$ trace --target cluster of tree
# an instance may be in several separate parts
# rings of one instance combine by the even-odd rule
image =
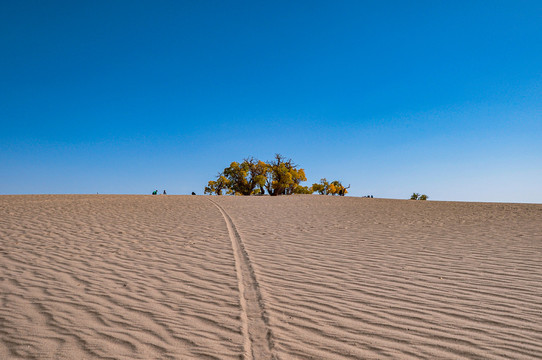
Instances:
[[[428,196],[424,194],[420,195],[419,193],[413,193],[410,198],[410,200],[427,200],[429,198]]]
[[[301,185],[300,183],[307,180],[304,170],[295,165],[291,159],[287,159],[280,154],[276,154],[274,159],[269,162],[264,162],[260,160],[256,160],[252,157],[244,159],[241,163],[233,162],[219,174],[217,176],[216,180],[210,180],[203,193],[219,195],[225,194],[232,195],[262,195],[266,193],[272,196],[298,194],[311,194],[315,192],[325,195],[339,195],[344,196],[347,192],[346,188],[338,181],[328,182],[324,177],[319,184],[314,184],[310,187]]]
[[[311,189],[311,193],[313,192],[317,192],[322,195],[335,195],[344,196],[348,192],[347,190],[350,186],[347,187],[343,186],[341,182],[337,180],[331,181],[333,182],[328,182],[326,178],[320,179],[320,183],[316,183],[312,185]]]

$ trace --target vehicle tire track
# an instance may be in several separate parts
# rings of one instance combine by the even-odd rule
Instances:
[[[231,218],[223,208],[219,204],[212,200],[208,199],[218,208],[224,218],[232,244],[238,281],[242,311],[241,317],[242,321],[242,329],[244,340],[245,359],[250,360],[271,359],[275,359],[272,350],[272,340],[258,284],[248,255],[246,251],[242,240]]]

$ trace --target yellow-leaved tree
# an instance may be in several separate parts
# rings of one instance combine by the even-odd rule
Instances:
[[[267,176],[265,184],[268,194],[272,196],[283,195],[290,195],[296,193],[300,193],[304,190],[308,191],[309,188],[299,188],[301,181],[307,181],[304,169],[298,169],[291,159],[287,159],[280,154],[276,154],[274,160],[267,164]]]
[[[317,192],[322,195],[335,195],[344,196],[348,192],[347,190],[350,186],[347,187],[343,186],[341,182],[337,180],[331,181],[333,182],[328,182],[326,178],[320,179],[320,183],[316,183],[312,185],[313,192]]]
[[[256,161],[253,157],[244,159],[242,163],[232,162],[229,167],[224,169],[224,175],[229,181],[229,187],[233,194],[238,195],[244,195],[263,194],[263,188],[265,184],[267,176],[268,168],[267,164],[261,161]]]
[[[295,165],[292,160],[276,153],[274,159],[269,162],[264,162],[260,160],[256,160],[252,157],[246,158],[240,163],[236,162],[232,162],[229,167],[225,168],[223,172],[218,174],[216,180],[211,180],[205,188],[205,194],[210,194],[221,195],[225,193],[235,195],[262,195],[266,192],[272,196],[298,194],[311,194],[315,192],[325,195],[329,194],[334,195],[343,195],[347,192],[345,187],[338,181],[334,181],[330,183],[324,178],[319,184],[314,184],[310,187],[301,185],[301,182],[307,181],[305,170]]]
[[[224,190],[226,190],[226,194],[230,194],[231,192],[230,187],[229,189],[230,181],[222,174],[224,173],[219,173],[216,181],[209,181],[207,186],[206,186],[204,190],[204,194],[207,194],[222,195]]]

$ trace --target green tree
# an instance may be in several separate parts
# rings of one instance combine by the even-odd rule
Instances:
[[[424,201],[428,199],[429,197],[427,195],[423,194],[419,196],[419,200],[423,200]]]
[[[410,200],[418,200],[420,198],[420,194],[418,193],[413,193],[410,198]]]

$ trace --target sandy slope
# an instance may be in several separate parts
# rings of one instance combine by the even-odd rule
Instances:
[[[238,358],[243,349],[237,279],[232,248],[225,223],[216,208],[206,200],[194,197],[110,196],[0,196],[0,341],[0,359],[77,359],[100,358],[140,359]]]
[[[271,197],[213,197],[191,196],[0,196],[0,359],[169,358],[325,359],[438,358],[542,358],[542,205],[428,202],[315,196]]]
[[[221,198],[220,202],[235,222],[254,267],[272,332],[275,353],[282,359],[299,358],[305,359],[382,358],[408,359],[463,358],[542,358],[542,205],[486,204],[430,202],[304,196],[271,198]]]

